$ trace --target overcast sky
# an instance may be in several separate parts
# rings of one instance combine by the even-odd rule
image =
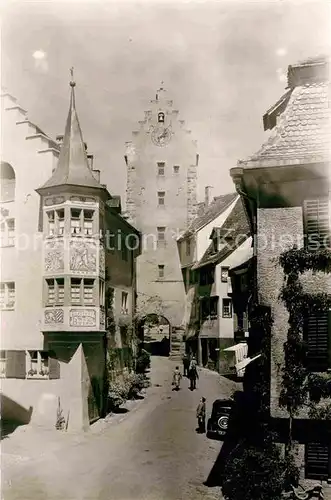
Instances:
[[[76,103],[84,138],[95,157],[95,166],[102,171],[102,179],[112,194],[125,194],[126,172],[124,158],[124,142],[131,139],[131,131],[136,128],[162,80],[169,95],[198,142],[200,156],[199,197],[203,197],[204,185],[214,185],[214,195],[234,190],[228,171],[238,161],[255,152],[266,138],[262,125],[262,114],[282,96],[286,85],[285,77],[288,64],[330,51],[330,4],[328,0],[308,2],[302,1],[208,1],[200,2],[148,0],[137,2],[123,1],[60,1],[18,2],[13,0],[6,4],[2,18],[2,85],[15,95],[33,121],[52,137],[63,132],[69,104],[69,68],[74,65],[76,83]]]

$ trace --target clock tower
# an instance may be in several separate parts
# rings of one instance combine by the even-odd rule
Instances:
[[[184,322],[185,300],[185,290],[176,240],[182,231],[186,229],[196,215],[197,203],[197,171],[198,163],[197,144],[181,118],[178,110],[174,109],[172,100],[167,99],[167,93],[161,85],[138,127],[132,134],[132,140],[126,143],[125,159],[127,167],[126,209],[129,222],[142,233],[142,252],[137,261],[137,308],[140,316],[152,314],[163,316],[170,326],[170,351],[173,353],[179,349]]]

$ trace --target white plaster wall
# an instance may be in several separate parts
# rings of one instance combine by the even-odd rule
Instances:
[[[230,255],[216,266],[215,272],[216,294],[219,298],[218,310],[219,322],[219,338],[233,338],[234,334],[234,314],[232,309],[232,318],[222,318],[222,298],[231,298],[228,294],[228,283],[223,283],[221,280],[221,267],[231,267],[247,255],[251,246],[252,238],[249,238],[241,245]]]
[[[44,153],[37,153],[47,147],[48,143],[39,138],[26,139],[26,136],[33,133],[33,127],[27,123],[17,125],[16,121],[24,120],[25,116],[17,110],[3,110],[11,103],[6,100],[3,104],[1,138],[1,161],[7,162],[13,167],[16,177],[16,184],[15,203],[1,203],[3,209],[9,209],[9,217],[15,217],[16,241],[16,247],[1,248],[1,281],[14,281],[16,291],[15,310],[2,312],[1,339],[1,349],[42,349],[43,337],[40,331],[42,288],[42,235],[38,231],[39,206],[40,197],[34,190],[44,184],[51,174],[55,159],[52,152]]]
[[[231,212],[237,202],[238,196],[227,209],[221,214],[208,224],[202,228],[197,232],[196,243],[197,241],[196,248],[196,256],[195,260],[198,261],[200,260],[208,248],[211,242],[210,237],[213,227],[221,227]]]

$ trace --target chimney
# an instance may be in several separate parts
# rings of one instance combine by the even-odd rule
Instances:
[[[211,186],[206,186],[205,189],[205,207],[208,207],[211,201],[211,194],[213,187]]]
[[[93,165],[94,155],[92,154],[87,154],[88,163],[90,170],[93,170]]]

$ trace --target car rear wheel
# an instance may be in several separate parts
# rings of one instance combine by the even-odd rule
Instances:
[[[227,416],[223,416],[218,419],[218,425],[220,429],[225,430],[228,428],[228,422],[229,418]]]

